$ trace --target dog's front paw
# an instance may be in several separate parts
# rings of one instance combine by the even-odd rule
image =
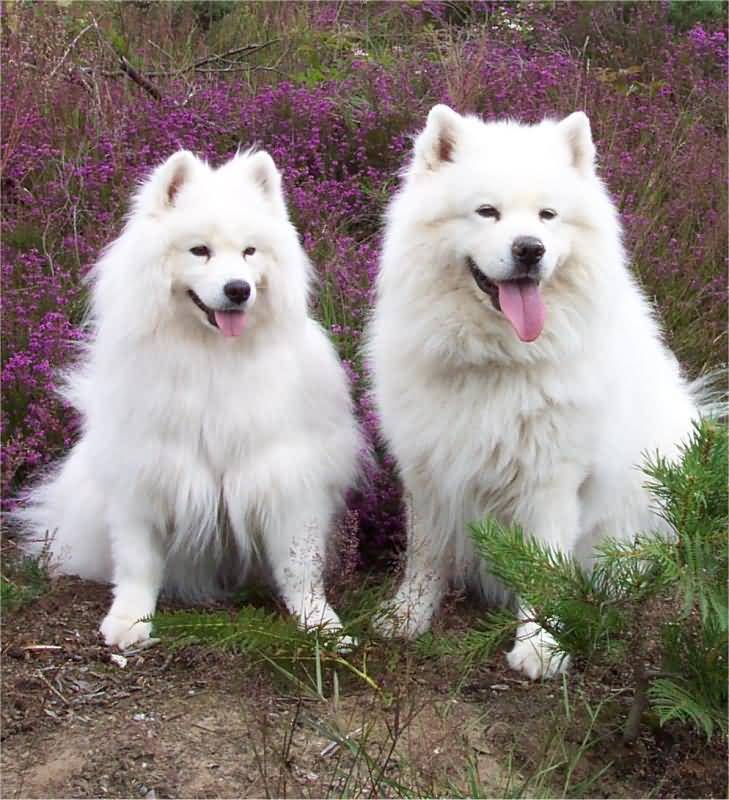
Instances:
[[[150,622],[140,622],[140,615],[125,615],[114,613],[110,611],[101,623],[100,632],[107,645],[125,649],[136,643],[144,641],[150,638],[151,626]]]
[[[534,622],[527,622],[519,627],[517,634],[517,639],[513,649],[507,655],[507,662],[512,669],[523,673],[531,679],[550,678],[567,671],[569,664],[569,657],[563,653],[559,652],[554,638]]]
[[[298,614],[302,628],[308,629],[325,628],[328,631],[335,631],[341,629],[342,624],[337,614],[331,606],[324,600],[315,599],[307,602],[302,611]]]
[[[321,630],[327,637],[336,638],[336,650],[341,653],[348,653],[358,645],[356,639],[348,635],[342,634],[342,623],[334,609],[325,601],[315,600],[308,604],[299,616],[301,626],[306,630]]]

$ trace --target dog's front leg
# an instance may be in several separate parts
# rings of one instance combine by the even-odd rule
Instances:
[[[579,483],[578,472],[566,466],[562,471],[557,472],[561,477],[559,483],[538,489],[529,496],[529,506],[521,511],[519,520],[526,535],[532,535],[552,548],[569,554],[573,551],[578,534],[579,518],[578,490]],[[519,616],[522,622],[517,629],[515,646],[507,655],[508,666],[524,673],[533,680],[552,677],[566,671],[569,665],[569,658],[557,652],[555,639],[534,621],[532,608],[522,602],[519,607]]]
[[[150,637],[151,623],[139,621],[154,613],[164,574],[164,554],[162,542],[153,527],[146,521],[123,514],[117,514],[110,521],[110,531],[113,565],[113,603],[99,629],[107,645],[115,645],[122,649]]]
[[[276,584],[289,611],[298,616],[303,628],[313,628],[324,626],[332,630],[340,628],[341,624],[338,616],[326,599],[324,585],[324,575],[327,539],[332,516],[330,503],[325,500],[317,502],[311,498],[294,503],[280,504],[264,534],[264,546]]]

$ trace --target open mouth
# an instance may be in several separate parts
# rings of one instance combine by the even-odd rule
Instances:
[[[240,310],[219,310],[208,307],[192,289],[188,289],[188,294],[194,304],[204,312],[210,325],[217,328],[227,337],[238,337],[242,332],[246,323],[246,317],[244,311]]]
[[[489,296],[493,306],[497,311],[501,311],[499,299],[499,290],[497,284],[486,276],[477,266],[470,256],[467,259],[469,269],[479,289]]]
[[[529,342],[534,341],[542,332],[546,316],[546,309],[540,291],[538,281],[528,277],[496,282],[491,280],[476,264],[470,256],[467,260],[469,269],[478,288],[488,295],[494,308],[507,318],[522,341]]]

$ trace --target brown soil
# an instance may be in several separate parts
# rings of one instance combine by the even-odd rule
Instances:
[[[463,677],[448,664],[416,657],[411,650],[373,645],[370,669],[386,690],[381,694],[345,677],[337,698],[327,701],[301,697],[248,657],[190,647],[173,651],[161,644],[128,656],[126,667],[117,665],[95,633],[110,596],[107,588],[64,577],[34,603],[5,615],[2,633],[2,797],[298,797],[398,795],[404,785],[417,793],[470,796],[477,775],[482,797],[514,792],[530,777],[526,795],[546,790],[537,772],[557,760],[555,753],[574,753],[584,735],[585,714],[575,707],[569,720],[563,715],[560,684],[530,684],[506,670],[500,657]],[[589,687],[594,698],[617,694],[595,731],[601,741],[579,762],[569,783],[572,796],[583,784],[593,797],[723,797],[726,793],[725,749],[720,741],[711,747],[682,729],[647,729],[629,750],[620,743],[618,732],[626,710],[614,686],[594,684]],[[332,744],[338,734],[361,744],[370,759],[355,756],[345,743]],[[550,790],[558,797],[567,772],[561,767],[550,772]],[[470,611],[457,605],[446,617],[448,628],[460,624]],[[571,684],[586,691],[589,678],[575,670]],[[612,763],[596,783],[579,784]]]

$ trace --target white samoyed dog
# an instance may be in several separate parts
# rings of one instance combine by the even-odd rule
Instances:
[[[449,581],[470,582],[499,600],[500,590],[479,565],[467,531],[468,524],[490,515],[505,523],[519,523],[527,533],[588,563],[598,537],[663,529],[639,470],[645,454],[659,451],[672,458],[699,413],[693,390],[682,377],[676,359],[663,344],[654,313],[627,267],[617,212],[595,168],[595,151],[587,116],[579,111],[562,120],[524,126],[510,121],[487,123],[438,104],[431,111],[399,190],[389,208],[368,351],[384,437],[397,461],[411,509],[404,581],[379,623],[386,634],[414,637],[428,628]],[[553,650],[554,641],[531,620],[529,609],[522,606],[516,644],[508,656],[509,665],[533,678],[551,675],[567,667]]]
[[[307,626],[339,627],[339,619],[324,597],[323,572],[328,533],[345,493],[356,477],[362,438],[353,416],[346,376],[326,335],[306,313],[310,266],[287,214],[279,173],[267,152],[241,153],[216,170],[186,151],[179,151],[156,169],[137,193],[126,227],[94,268],[90,318],[91,338],[79,366],[67,377],[65,395],[82,416],[82,435],[67,457],[44,482],[29,492],[17,516],[32,549],[39,550],[48,536],[52,564],[61,572],[113,583],[113,603],[100,628],[107,644],[125,647],[150,636],[150,625],[140,620],[153,613],[162,587],[192,599],[241,581],[252,561],[265,564],[287,607]]]

